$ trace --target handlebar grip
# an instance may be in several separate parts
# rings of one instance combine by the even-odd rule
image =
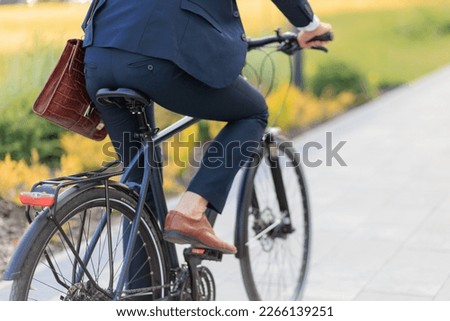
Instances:
[[[319,41],[332,41],[334,38],[334,34],[332,32],[328,32],[322,35],[317,36],[309,40],[308,42]]]

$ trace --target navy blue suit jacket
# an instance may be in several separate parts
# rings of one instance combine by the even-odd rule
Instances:
[[[82,27],[85,31],[84,46],[113,47],[149,56],[170,60],[192,76],[212,87],[220,88],[231,84],[239,75],[244,65],[247,50],[245,34],[239,15],[235,0],[99,0],[94,12],[92,20],[87,24],[87,17]],[[307,0],[272,0],[294,26],[300,27],[309,24],[313,18],[313,13]]]

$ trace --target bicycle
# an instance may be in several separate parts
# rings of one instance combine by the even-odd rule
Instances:
[[[21,200],[26,206],[26,215],[30,224],[11,260],[4,275],[4,280],[13,280],[10,300],[138,300],[215,300],[216,290],[213,275],[207,267],[200,265],[203,260],[221,261],[222,253],[210,249],[187,248],[183,251],[185,263],[179,264],[175,245],[164,241],[161,233],[167,210],[158,158],[157,146],[174,135],[196,123],[198,119],[185,117],[159,132],[152,120],[147,119],[145,109],[153,109],[153,101],[130,88],[102,89],[97,93],[97,101],[128,109],[137,117],[140,126],[139,135],[143,147],[127,169],[117,168],[120,164],[114,161],[97,170],[37,182],[28,193],[21,193]],[[241,271],[248,296],[250,300],[300,300],[307,271],[310,242],[310,218],[308,196],[299,158],[291,144],[283,140],[276,129],[269,128],[262,139],[260,146],[244,167],[239,193],[235,234],[236,256],[240,261]],[[279,44],[276,50],[289,54],[299,50],[295,33],[277,31],[277,35],[248,41],[249,50],[275,43]],[[139,189],[124,185],[133,167],[138,165],[140,157],[144,157],[144,175]],[[154,209],[144,201],[149,187],[153,195]],[[208,218],[213,226],[217,213],[208,209]],[[332,34],[325,34],[322,39],[331,40]],[[147,259],[138,263],[138,255]],[[121,180],[117,182],[112,179],[120,176]]]

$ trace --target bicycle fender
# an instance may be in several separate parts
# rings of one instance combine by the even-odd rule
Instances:
[[[2,279],[9,281],[14,280],[19,276],[27,254],[34,245],[37,237],[42,229],[49,223],[50,208],[45,208],[33,221],[22,237],[7,266]],[[58,207],[61,206],[68,201],[88,189],[98,186],[98,183],[91,183],[89,184],[73,186],[61,194],[58,201]]]
[[[238,215],[243,211],[243,199],[242,195],[244,194],[246,186],[245,182],[247,181],[246,177],[248,176],[248,168],[245,168],[244,173],[244,180],[243,178],[241,184],[239,187],[237,211],[236,212],[237,215],[235,225],[234,239],[234,243],[237,249],[237,253],[235,255],[236,259],[241,259],[243,257],[243,253],[245,249],[245,245],[243,242],[244,236],[240,233],[242,233],[244,226],[242,215]]]
[[[252,178],[250,175],[255,172],[251,169],[257,167],[263,155],[263,149],[261,148],[255,152],[256,156],[250,157],[248,163],[244,166],[243,173],[239,187],[237,205],[235,229],[235,245],[238,251],[235,255],[236,259],[241,259],[245,250],[246,245],[243,240],[244,240],[243,231],[244,233],[244,216],[240,214],[247,210],[244,207],[244,196],[246,189],[251,188]]]
[[[37,237],[46,224],[48,224],[48,215],[51,211],[47,208],[38,216],[33,221],[28,229],[27,229],[14,253],[9,262],[3,275],[3,279],[10,281],[16,279],[20,274],[26,255],[34,245]]]
[[[244,219],[243,221],[244,216],[239,214],[246,211],[244,200],[245,191],[252,186],[253,177],[250,175],[255,175],[253,168],[256,168],[262,160],[265,148],[269,154],[271,149],[268,149],[272,143],[288,142],[281,134],[280,128],[271,128],[267,129],[262,140],[263,144],[259,149],[255,151],[255,155],[249,158],[249,162],[244,166],[243,173],[239,187],[237,206],[237,216],[235,226],[235,245],[238,251],[235,255],[236,259],[241,259],[245,253],[246,245],[243,240],[245,239],[243,234],[245,226]]]

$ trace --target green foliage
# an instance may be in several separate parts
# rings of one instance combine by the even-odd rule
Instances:
[[[0,120],[0,159],[4,158],[6,154],[10,153],[12,159],[22,159],[30,161],[32,148],[36,148],[41,160],[54,165],[58,164],[61,151],[59,144],[59,135],[63,130],[41,119],[32,113],[32,106],[55,64],[59,51],[39,44],[32,52],[22,52],[15,54],[6,54],[0,55],[0,72],[2,76],[0,80],[0,112],[2,116]]]
[[[328,16],[321,16],[321,20],[329,22],[333,25],[336,40],[329,45],[330,52],[325,55],[309,50],[305,51],[305,73],[308,77],[315,74],[318,66],[332,59],[344,62],[356,68],[366,75],[371,88],[376,88],[386,83],[407,83],[442,66],[450,63],[450,3],[439,6],[427,6],[425,2],[422,7],[339,14]]]
[[[437,38],[446,36],[450,34],[450,23],[447,19],[443,19],[441,12],[427,8],[423,8],[420,10],[413,11],[409,18],[400,20],[397,25],[395,30],[399,35],[412,41],[421,41],[424,39],[431,37]]]
[[[336,96],[344,92],[350,92],[357,97],[357,102],[367,101],[370,97],[368,90],[368,85],[367,80],[363,73],[354,67],[342,61],[331,61],[331,60],[319,66],[316,73],[310,80],[307,87],[318,97],[325,95],[328,97]]]

